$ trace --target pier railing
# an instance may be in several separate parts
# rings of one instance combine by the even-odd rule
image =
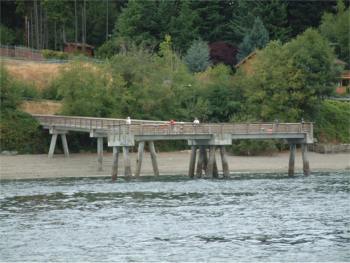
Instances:
[[[108,128],[109,131],[118,134],[148,135],[172,135],[195,134],[265,134],[288,133],[312,133],[312,123],[237,123],[229,124],[225,123],[221,124],[200,124],[180,123],[172,124],[168,123],[158,124],[155,123],[151,124],[146,124],[142,123],[138,124],[129,124],[124,124],[113,125]]]
[[[288,133],[313,133],[313,124],[308,122],[298,123],[280,123],[276,122],[268,123],[207,123],[195,124],[187,122],[179,122],[172,124],[167,121],[133,120],[131,124],[126,124],[125,119],[103,118],[66,116],[46,115],[38,115],[36,114],[32,116],[37,119],[42,126],[60,128],[70,130],[78,129],[82,131],[101,130],[118,134],[149,135],[167,135],[190,134],[265,134]]]

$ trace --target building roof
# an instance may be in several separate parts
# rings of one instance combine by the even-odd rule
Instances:
[[[237,69],[242,65],[248,61],[250,59],[256,55],[256,50],[254,50],[254,51],[249,54],[249,55],[244,58],[238,63],[235,65],[236,70]]]
[[[341,79],[350,79],[350,70],[346,70],[348,71],[343,71],[341,75]]]
[[[339,65],[343,65],[344,66],[348,64],[344,61],[339,59],[335,59],[335,64]]]
[[[67,46],[69,45],[78,47],[82,47],[84,46],[88,48],[94,49],[94,46],[87,44],[80,43],[70,42],[66,42],[65,45]]]

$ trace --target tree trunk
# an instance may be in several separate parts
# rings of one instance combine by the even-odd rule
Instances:
[[[74,6],[75,8],[75,43],[79,42],[78,41],[78,23],[77,8],[77,0],[75,0]]]
[[[33,24],[33,12],[30,12],[30,46],[32,49],[34,45],[33,43],[34,39],[33,37],[34,33]]]
[[[107,8],[106,13],[106,42],[108,39],[109,30],[108,29],[109,23],[108,19],[109,21],[109,0],[106,0],[106,10]]]
[[[57,50],[57,27],[56,23],[58,22],[54,21],[54,50]]]
[[[39,22],[38,9],[38,5],[37,0],[34,0],[34,9],[35,25],[35,39],[36,47],[38,50],[39,46]]]

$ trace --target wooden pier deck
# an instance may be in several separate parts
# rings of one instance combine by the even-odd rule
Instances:
[[[216,160],[215,156],[216,148],[219,148],[221,157],[224,177],[229,175],[228,165],[226,159],[225,145],[231,145],[233,140],[242,139],[281,139],[290,145],[289,175],[294,175],[294,163],[296,144],[300,144],[302,147],[304,170],[305,175],[310,172],[307,156],[307,144],[313,143],[313,123],[280,123],[276,122],[272,123],[211,123],[195,124],[187,122],[179,122],[172,124],[166,121],[132,120],[131,124],[127,124],[125,119],[84,117],[41,115],[33,115],[44,129],[48,129],[52,136],[49,153],[49,157],[53,157],[54,151],[58,135],[62,136],[61,137],[65,155],[69,156],[68,145],[66,135],[69,131],[84,132],[88,132],[91,137],[97,138],[98,165],[98,169],[102,170],[103,154],[103,139],[107,138],[108,146],[113,147],[114,159],[112,173],[112,178],[116,180],[119,154],[123,148],[123,154],[125,167],[125,176],[132,176],[128,155],[130,146],[131,147],[138,143],[138,156],[135,176],[139,176],[140,174],[145,142],[149,144],[155,176],[159,174],[154,141],[169,140],[186,140],[191,148],[191,153],[189,169],[189,176],[194,177],[197,149],[199,153],[197,163],[196,176],[201,177],[203,172],[208,176],[217,177]]]

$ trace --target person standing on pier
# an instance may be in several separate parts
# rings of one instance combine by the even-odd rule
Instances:
[[[126,124],[130,125],[131,124],[131,120],[129,116],[128,116],[126,120]]]
[[[193,122],[196,126],[197,125],[200,123],[198,119],[199,118],[195,118]]]

